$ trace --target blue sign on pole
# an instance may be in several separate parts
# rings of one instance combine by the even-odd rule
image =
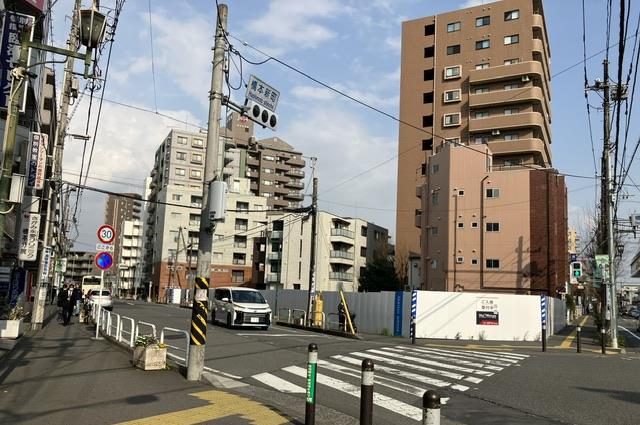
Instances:
[[[394,308],[394,336],[402,336],[402,327],[403,323],[402,319],[403,305],[404,291],[395,291]]]
[[[412,290],[411,301],[411,321],[414,325],[414,326],[410,326],[410,338],[414,338],[415,327],[416,322],[417,306],[417,292],[415,289],[413,292]]]
[[[19,59],[20,37],[22,31],[24,27],[28,26],[32,27],[30,40],[33,39],[33,29],[34,17],[6,10],[4,16],[0,16],[0,83],[0,108],[7,108],[10,95],[11,77],[11,71],[15,66]],[[24,99],[20,107],[20,111],[24,111]],[[24,91],[26,100],[26,88]]]
[[[547,321],[547,315],[546,296],[543,294],[541,294],[540,297],[541,317],[541,322],[542,326],[545,326]]]

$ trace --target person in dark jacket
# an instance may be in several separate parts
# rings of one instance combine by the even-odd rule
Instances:
[[[72,283],[67,289],[63,289],[59,296],[61,306],[63,310],[63,322],[64,326],[69,325],[70,321],[76,302],[76,294],[74,290],[74,286]]]

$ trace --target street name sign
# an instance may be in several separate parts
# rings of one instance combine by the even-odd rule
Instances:
[[[247,88],[245,96],[248,99],[253,101],[274,112],[277,106],[280,94],[279,91],[253,75],[251,75],[247,85]]]

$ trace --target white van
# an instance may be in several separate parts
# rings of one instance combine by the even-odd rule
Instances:
[[[226,323],[228,327],[241,326],[247,326],[260,327],[265,330],[269,327],[271,322],[272,312],[268,304],[260,292],[254,289],[239,287],[221,287],[215,289],[211,317],[213,323],[220,322]]]

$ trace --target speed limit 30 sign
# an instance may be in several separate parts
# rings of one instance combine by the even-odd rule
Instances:
[[[103,225],[99,227],[97,234],[99,241],[105,244],[110,244],[115,238],[115,231],[113,227],[109,225],[105,224],[103,224]]]

